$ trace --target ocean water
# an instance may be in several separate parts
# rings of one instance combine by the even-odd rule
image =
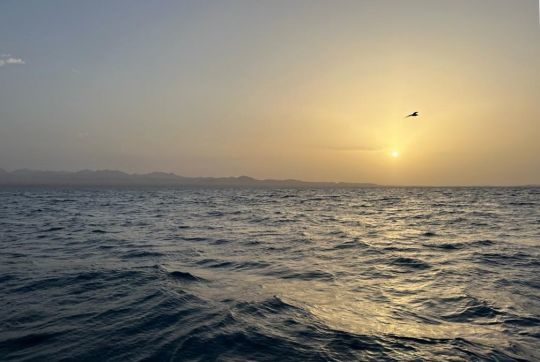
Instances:
[[[180,361],[219,360],[228,361],[475,360],[540,360],[540,188],[382,188],[297,190],[291,189],[4,189],[0,190],[0,361],[108,361],[176,360]]]

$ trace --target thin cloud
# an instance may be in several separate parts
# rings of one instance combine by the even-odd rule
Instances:
[[[355,152],[378,152],[386,150],[389,147],[385,145],[346,145],[342,146],[322,146],[318,148],[320,148],[334,151]]]
[[[10,65],[20,65],[25,64],[25,62],[22,58],[18,58],[14,57],[9,54],[2,54],[0,57],[0,68],[1,66]]]

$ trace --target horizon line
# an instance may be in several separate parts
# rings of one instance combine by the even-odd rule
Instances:
[[[356,181],[313,181],[291,178],[258,178],[250,176],[244,174],[235,176],[188,176],[180,175],[174,172],[159,171],[141,172],[131,172],[115,169],[90,169],[86,168],[75,171],[57,170],[49,170],[26,168],[18,168],[10,170],[0,167],[0,172],[3,171],[8,174],[12,174],[18,171],[39,172],[61,173],[72,174],[80,173],[85,171],[90,172],[118,172],[130,176],[146,176],[154,174],[161,174],[183,178],[192,179],[237,179],[248,178],[257,182],[293,182],[317,184],[326,184],[339,186],[340,184],[360,187],[364,186],[392,188],[407,187],[413,188],[417,187],[428,188],[444,188],[491,187],[498,187],[502,188],[509,187],[540,187],[540,182],[536,183],[514,184],[453,184],[433,184],[429,185],[423,184],[381,184],[376,182]]]

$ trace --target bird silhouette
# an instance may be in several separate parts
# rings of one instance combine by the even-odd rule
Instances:
[[[419,113],[415,111],[415,112],[412,113],[406,116],[405,118],[411,117],[415,117],[419,116]]]

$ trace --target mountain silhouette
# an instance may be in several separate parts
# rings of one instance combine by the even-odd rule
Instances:
[[[23,169],[16,170],[9,172],[0,168],[0,186],[157,186],[180,187],[286,187],[375,187],[377,184],[366,183],[320,182],[311,182],[292,179],[282,180],[267,179],[261,180],[247,176],[231,177],[186,177],[177,175],[173,173],[157,172],[142,174],[131,174],[116,170],[83,170],[75,172],[57,171],[46,171]]]

